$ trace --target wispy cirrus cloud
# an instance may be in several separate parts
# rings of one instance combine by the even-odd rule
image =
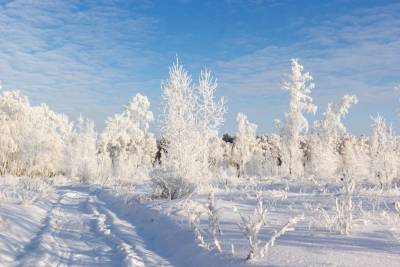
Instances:
[[[46,102],[53,109],[75,117],[81,112],[87,116],[93,117],[100,129],[105,118],[120,110],[132,95],[140,91],[150,97],[152,108],[156,113],[159,109],[160,81],[168,75],[167,64],[171,63],[177,53],[190,71],[196,72],[204,66],[210,67],[218,75],[220,86],[219,95],[224,95],[228,99],[229,111],[225,131],[235,130],[235,116],[238,111],[246,112],[259,126],[260,132],[272,130],[272,119],[282,117],[287,107],[287,96],[279,87],[285,73],[289,73],[291,57],[300,58],[306,69],[313,74],[317,86],[313,93],[314,100],[319,105],[321,113],[328,101],[338,101],[344,93],[356,93],[361,101],[351,112],[347,121],[350,129],[358,133],[366,131],[369,127],[368,115],[379,112],[390,120],[396,123],[397,95],[393,90],[394,85],[400,83],[400,16],[400,4],[389,0],[373,5],[344,0],[297,3],[290,1],[261,0],[239,1],[234,0],[218,1],[186,1],[115,0],[111,1],[79,0],[62,1],[58,0],[18,0],[0,1],[0,77],[5,88],[20,89],[31,98],[33,103]]]

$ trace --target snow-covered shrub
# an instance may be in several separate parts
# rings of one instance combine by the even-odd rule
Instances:
[[[195,236],[196,243],[197,241],[199,245],[200,246],[208,250],[209,250],[209,245],[206,241],[204,237],[204,231],[201,226],[200,223],[201,216],[204,214],[204,207],[201,205],[192,201],[190,201],[186,204],[185,209],[185,211],[187,214],[189,220],[189,224]]]
[[[314,87],[312,76],[307,72],[303,72],[303,66],[299,63],[297,59],[292,59],[291,73],[288,77],[288,80],[284,82],[282,89],[288,91],[290,95],[289,110],[285,115],[285,124],[281,127],[282,145],[282,161],[287,170],[287,173],[291,176],[298,177],[302,176],[304,171],[303,164],[303,152],[300,147],[302,136],[308,129],[308,122],[303,113],[311,113],[315,114],[317,107],[312,103],[312,99],[310,96],[311,91]]]
[[[259,256],[259,246],[260,242],[258,239],[258,235],[261,229],[266,223],[266,217],[267,209],[263,201],[262,196],[259,192],[257,195],[257,201],[256,206],[251,216],[244,216],[239,213],[241,218],[242,222],[238,225],[244,236],[249,242],[250,250],[246,259],[249,260]]]
[[[152,181],[154,185],[154,189],[153,198],[160,198],[173,200],[174,199],[185,197],[193,193],[196,188],[196,185],[178,174],[175,169],[164,167],[157,167],[152,171],[150,175]]]
[[[268,210],[263,201],[261,193],[257,193],[257,203],[252,215],[246,217],[239,213],[242,221],[239,225],[239,227],[245,237],[249,241],[250,250],[245,260],[250,260],[258,258],[262,258],[266,256],[269,252],[270,248],[274,246],[276,239],[285,234],[286,232],[295,230],[293,226],[299,222],[299,221],[304,219],[304,215],[296,216],[291,219],[271,236],[264,246],[260,248],[261,241],[258,238],[259,233],[262,228],[266,225],[266,214]]]
[[[346,135],[344,138],[340,147],[341,161],[341,170],[342,176],[341,180],[343,184],[341,196],[336,199],[335,214],[337,229],[341,234],[349,235],[353,224],[353,212],[354,208],[353,201],[353,196],[355,189],[356,182],[355,178],[359,177],[363,175],[363,169],[365,169],[368,161],[362,159],[363,153],[363,146],[359,144],[354,136]]]
[[[214,194],[210,193],[208,201],[205,205],[199,203],[191,200],[186,201],[183,207],[183,210],[186,214],[188,218],[189,224],[194,234],[195,239],[199,246],[204,248],[210,250],[215,248],[218,252],[222,252],[221,244],[220,241],[222,237],[222,232],[220,228],[219,219],[219,210],[215,204]],[[208,216],[208,239],[206,233],[203,229],[200,222],[201,218],[204,214]]]
[[[326,229],[330,232],[336,231],[338,228],[337,218],[336,213],[331,215],[327,210],[321,207],[317,207],[314,211],[316,212],[316,219],[315,217],[309,225],[314,224],[322,228]]]
[[[30,204],[41,198],[48,197],[54,191],[52,186],[53,181],[47,178],[43,177],[31,177],[23,176],[19,177],[8,176],[1,177],[0,190],[0,202],[9,202],[17,204],[26,205]]]
[[[355,182],[350,179],[343,179],[343,186],[342,195],[340,198],[336,198],[336,212],[337,228],[341,234],[349,235],[352,228],[353,222],[353,212],[354,208],[352,200],[355,188]]]
[[[47,181],[47,180],[41,177],[32,178],[30,177],[22,177],[24,178],[20,179],[16,189],[17,194],[22,204],[29,204],[35,201],[39,198],[42,197],[46,197],[53,192],[53,188]]]
[[[208,215],[209,225],[208,223],[208,228],[210,236],[210,243],[216,248],[218,252],[221,252],[222,250],[221,246],[220,241],[222,237],[222,232],[220,228],[219,217],[220,217],[219,212],[219,210],[216,206],[215,201],[214,194],[212,191],[209,195],[208,199],[208,203],[206,205],[206,210]]]

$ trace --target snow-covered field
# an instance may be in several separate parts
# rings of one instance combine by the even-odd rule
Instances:
[[[0,261],[3,266],[240,266],[245,265],[282,266],[397,266],[400,262],[400,215],[393,206],[400,193],[394,190],[382,192],[373,188],[360,190],[354,200],[354,226],[349,236],[339,234],[326,217],[324,210],[333,217],[338,188],[333,186],[323,190],[313,185],[290,186],[272,180],[261,182],[242,182],[223,188],[214,188],[214,199],[222,234],[220,240],[221,254],[212,244],[206,207],[209,196],[205,191],[174,201],[150,200],[145,184],[137,185],[130,193],[118,194],[112,189],[93,185],[75,183],[51,186],[46,191],[36,192],[31,188],[21,192],[30,197],[18,197],[12,194],[9,183],[1,185],[2,197],[0,209]],[[237,225],[241,222],[240,213],[244,216],[252,214],[258,193],[267,207],[266,223],[259,233],[260,247],[264,245],[273,234],[293,216],[304,214],[304,219],[298,223],[293,231],[287,232],[279,238],[263,259],[245,261],[250,246]],[[206,247],[199,244],[189,223],[191,209],[201,213],[199,225]]]

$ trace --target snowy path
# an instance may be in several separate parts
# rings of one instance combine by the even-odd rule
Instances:
[[[101,201],[97,197],[87,186],[69,186],[58,189],[55,203],[48,210],[39,229],[32,238],[17,255],[15,260],[16,266],[134,266],[170,266],[169,262],[146,248],[144,241],[135,233],[135,226],[121,219]]]
[[[231,266],[337,266],[399,266],[400,243],[391,234],[392,228],[398,232],[398,217],[393,217],[393,221],[384,219],[385,213],[377,213],[375,220],[370,220],[372,215],[368,213],[355,223],[354,232],[349,236],[343,236],[329,231],[319,224],[309,224],[318,218],[314,206],[330,207],[329,201],[334,201],[329,196],[310,193],[289,192],[286,198],[276,201],[277,190],[264,189],[266,203],[275,203],[268,214],[268,225],[259,233],[260,240],[265,243],[273,232],[295,214],[305,213],[306,221],[299,223],[294,232],[290,232],[280,238],[267,257],[256,262],[249,263],[244,260],[248,252],[248,244],[239,231],[237,225],[240,219],[233,206],[245,214],[251,214],[256,202],[255,192],[244,196],[242,191],[233,192],[227,191],[217,192],[216,197],[221,213],[220,220],[223,232],[222,253],[202,249],[196,242],[187,221],[181,210],[186,201],[155,201],[140,203],[137,198],[130,195],[118,195],[114,190],[93,185],[75,184],[56,188],[46,195],[33,202],[21,203],[14,202],[9,198],[0,203],[0,266],[175,266],[179,267],[194,266],[198,267]],[[208,193],[193,195],[191,202],[204,205],[207,201]],[[208,229],[208,219],[201,220],[202,229]],[[398,196],[387,197],[387,203],[393,203]],[[235,253],[231,254],[233,243]],[[134,194],[141,192],[139,187]],[[244,192],[252,192],[248,189]],[[368,199],[364,197],[366,204]]]

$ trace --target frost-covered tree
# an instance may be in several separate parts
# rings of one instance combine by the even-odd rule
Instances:
[[[189,178],[205,175],[210,171],[210,167],[216,164],[222,157],[221,141],[218,135],[218,131],[224,120],[224,115],[226,110],[223,98],[216,100],[215,93],[217,86],[217,82],[209,70],[205,69],[200,73],[198,85],[194,85],[190,76],[184,69],[182,65],[178,61],[170,67],[169,79],[162,83],[163,99],[163,106],[164,110],[163,115],[162,135],[166,142],[166,149],[167,153],[164,153],[164,164],[174,168],[179,172],[179,175]]]
[[[27,120],[27,112],[24,111],[30,106],[27,97],[23,96],[22,97],[18,91],[4,91],[0,98],[0,142],[1,148],[0,152],[1,168],[1,174],[19,172],[20,167],[16,166],[17,162],[18,153],[20,149],[18,137],[22,135],[23,130],[22,125],[23,121]]]
[[[101,153],[108,156],[112,174],[119,177],[128,178],[134,175],[139,175],[139,172],[150,167],[154,158],[156,151],[156,141],[153,134],[149,130],[149,125],[153,120],[153,114],[149,109],[150,103],[145,95],[137,94],[125,107],[123,113],[115,115],[107,120],[105,129],[101,136]],[[104,164],[108,163],[105,160]]]
[[[277,134],[273,134],[269,135],[262,135],[257,137],[258,144],[256,146],[253,156],[252,160],[248,163],[249,167],[247,171],[252,173],[250,174],[257,176],[265,177],[278,175],[280,171],[281,161],[281,145],[280,136]]]
[[[197,101],[191,77],[184,69],[178,60],[170,69],[169,74],[169,79],[162,83],[163,101],[163,123],[161,131],[163,137],[166,141],[166,147],[167,153],[163,154],[162,162],[163,168],[167,168],[174,171],[176,175],[192,181],[198,180],[201,173],[201,164],[198,159],[199,155],[202,151],[197,150],[199,145],[201,136],[198,129],[197,118]]]
[[[72,126],[66,116],[61,114],[58,114],[50,110],[45,104],[40,105],[42,106],[32,107],[30,111],[29,120],[25,122],[23,133],[19,140],[21,151],[20,158],[23,163],[27,165],[27,173],[31,175],[43,175],[50,176],[67,172],[66,171],[65,166],[67,151],[69,147]]]
[[[375,177],[379,182],[381,186],[383,186],[391,183],[393,179],[397,174],[398,162],[399,159],[395,150],[396,146],[396,138],[393,132],[392,127],[388,127],[383,117],[379,115],[372,119],[373,121],[372,126],[373,130],[372,135],[370,139],[371,171]]]
[[[234,143],[233,150],[233,159],[237,162],[238,166],[238,177],[244,176],[245,172],[246,163],[252,158],[255,148],[257,144],[256,133],[257,125],[249,122],[246,115],[242,113],[237,113],[237,121],[238,129]]]
[[[342,122],[342,118],[347,114],[349,109],[352,105],[357,103],[357,98],[353,95],[344,95],[340,103],[335,105],[331,103],[329,103],[324,114],[324,118],[320,122],[315,122],[310,138],[310,150],[311,155],[309,164],[311,173],[316,177],[321,178],[321,177],[330,178],[336,174],[340,163],[340,156],[338,152],[338,147],[340,140],[346,132],[346,128]]]
[[[303,66],[299,63],[297,59],[292,59],[291,73],[288,78],[284,83],[282,89],[288,91],[290,95],[289,110],[285,115],[285,121],[281,131],[283,145],[282,146],[283,163],[287,168],[289,175],[298,177],[303,174],[303,164],[302,160],[303,156],[303,152],[300,147],[302,135],[304,133],[308,130],[308,122],[303,113],[315,113],[317,108],[312,102],[312,98],[310,96],[311,91],[314,87],[312,76],[307,72],[303,72]]]
[[[62,174],[66,172],[66,158],[71,138],[72,126],[68,119],[65,115],[55,113],[43,104],[39,106],[31,106],[27,97],[22,95],[17,91],[3,91],[0,97],[0,142],[2,146],[0,150],[0,163],[2,174],[7,173],[18,175],[39,175],[50,176],[58,174]]]
[[[140,94],[137,94],[127,106],[125,106],[125,111],[126,115],[134,125],[132,132],[135,132],[135,136],[132,143],[131,150],[136,155],[135,164],[135,168],[140,166],[148,168],[153,164],[156,148],[156,141],[153,133],[150,132],[150,123],[154,121],[153,113],[149,110],[150,108],[150,103],[147,97]]]
[[[324,118],[320,124],[321,129],[325,131],[324,133],[327,140],[332,139],[337,139],[341,133],[346,132],[346,128],[343,124],[341,120],[349,111],[350,107],[358,102],[356,95],[344,95],[340,103],[336,105],[329,103],[326,110],[324,114]]]
[[[356,140],[355,153],[356,151],[356,160],[357,176],[359,176],[355,178],[361,179],[365,179],[365,177],[369,177],[371,174],[369,169],[370,161],[370,141],[368,137],[363,135],[360,135]]]
[[[98,169],[97,152],[97,133],[93,121],[89,119],[85,120],[80,114],[77,125],[76,130],[74,131],[70,148],[70,159],[69,175],[79,177],[83,181],[87,181],[94,178],[98,174],[97,169]]]
[[[198,125],[201,136],[200,140],[201,144],[198,148],[200,151],[200,160],[202,164],[202,169],[205,174],[211,170],[210,167],[216,166],[222,159],[222,153],[223,153],[221,140],[218,135],[219,128],[224,121],[224,115],[226,111],[224,99],[222,98],[218,101],[215,100],[215,91],[217,88],[217,82],[215,78],[213,78],[209,70],[205,69],[200,73],[198,89]]]
[[[356,181],[358,179],[363,179],[369,175],[369,147],[367,138],[362,136],[358,138],[348,133],[343,136],[343,137],[339,146],[340,162],[339,169],[338,173],[342,180],[345,179],[351,179]]]

